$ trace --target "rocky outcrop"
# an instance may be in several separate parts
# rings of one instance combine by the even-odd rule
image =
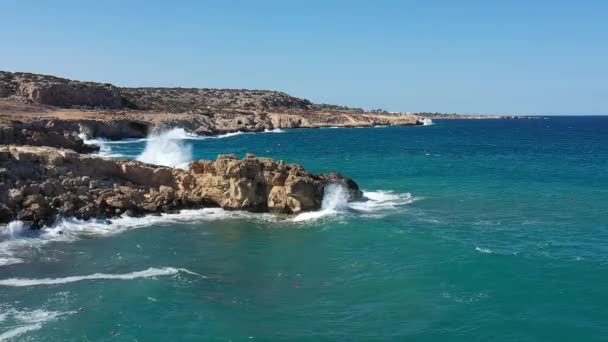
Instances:
[[[211,135],[241,131],[254,132],[281,128],[354,127],[367,127],[379,125],[415,125],[418,121],[416,116],[366,112],[362,110],[339,106],[314,105],[308,100],[291,96],[282,92],[262,90],[192,88],[121,88],[108,84],[75,81],[51,76],[26,73],[0,72],[0,126],[14,126],[10,119],[25,122],[54,120],[55,124],[64,128],[63,133],[83,134],[87,137],[100,137],[110,139],[118,139],[144,137],[152,131],[179,127],[196,134]],[[66,145],[53,145],[59,147],[70,147]],[[5,143],[14,143],[8,139]]]
[[[0,72],[0,97],[13,97],[18,98],[24,101],[61,107],[71,107],[78,106],[112,108],[116,109],[124,107],[123,99],[118,88],[110,84],[106,84],[91,82],[83,82],[70,80],[51,76],[26,73],[20,73]]]
[[[295,164],[288,165],[282,161],[275,161],[269,158],[257,158],[249,153],[244,159],[240,160],[234,155],[219,155],[216,161],[200,161],[190,164],[190,173],[195,178],[193,192],[199,195],[203,201],[217,203],[221,208],[236,209],[245,209],[250,211],[263,212],[267,211],[290,214],[320,209],[323,197],[324,186],[329,183],[342,183],[348,191],[350,200],[357,200],[361,198],[361,194],[356,183],[349,179],[335,173],[327,175],[314,175],[304,170],[302,166]]]
[[[52,222],[59,217],[75,217],[85,219],[97,217],[111,217],[125,214],[130,215],[157,214],[186,208],[219,207],[227,209],[291,214],[320,209],[326,184],[342,183],[352,201],[362,198],[356,182],[335,173],[324,175],[315,175],[304,170],[301,166],[248,155],[242,161],[231,155],[220,156],[214,161],[199,161],[192,163],[187,171],[152,165],[134,161],[116,160],[90,155],[79,154],[71,150],[46,147],[18,146],[0,146],[0,223],[19,219],[38,227]]]
[[[265,110],[281,108],[298,109],[305,109],[312,105],[310,101],[291,96],[283,92],[264,90],[232,89],[186,88],[163,88],[144,87],[140,88],[119,88],[126,103],[131,104],[132,108],[170,112],[189,112],[193,110],[210,107],[217,108],[250,109],[248,110],[258,109]]]
[[[0,71],[0,97],[12,97],[20,100],[66,108],[79,107],[151,110],[170,112],[189,112],[193,110],[210,107],[221,108],[263,109],[286,108],[306,109],[312,105],[310,101],[294,97],[282,92],[265,90],[230,89],[188,88],[164,88],[158,87],[120,88],[108,83],[84,82],[46,75],[18,72],[14,73]]]
[[[0,144],[9,145],[7,144],[19,145],[48,146],[62,148],[67,148],[82,153],[93,152],[99,150],[99,147],[91,145],[86,145],[78,135],[75,130],[67,130],[54,124],[54,121],[34,121],[26,123],[16,122],[9,126],[0,127]]]

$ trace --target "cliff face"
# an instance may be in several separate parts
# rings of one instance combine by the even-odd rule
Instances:
[[[78,106],[111,108],[115,109],[123,107],[123,101],[118,88],[110,84],[105,84],[90,82],[80,82],[51,76],[26,73],[20,73],[0,72],[0,97],[10,97],[24,101],[61,107],[71,107]]]
[[[144,110],[153,110],[169,112],[187,112],[199,109],[204,109],[209,107],[218,108],[249,109],[256,109],[265,110],[281,108],[294,109],[305,109],[312,105],[310,101],[294,97],[284,93],[275,91],[238,89],[179,88],[120,88],[120,92],[124,99],[134,108]]]
[[[47,146],[70,149],[80,153],[87,153],[99,150],[99,147],[85,144],[78,136],[75,129],[66,129],[52,121],[36,121],[27,123],[16,122],[9,126],[0,127],[0,144],[24,145],[39,146]]]
[[[305,109],[312,105],[310,101],[294,97],[281,92],[264,90],[229,89],[185,88],[156,88],[152,87],[132,88],[120,88],[113,85],[93,82],[84,82],[51,76],[27,73],[0,72],[0,98],[13,98],[22,101],[65,108],[82,107],[117,109],[129,109],[152,110],[179,113],[212,107],[216,108],[267,109],[285,108],[290,109]]]
[[[315,175],[304,170],[301,166],[249,155],[241,160],[231,155],[218,156],[217,161],[200,161],[192,163],[188,171],[152,165],[134,161],[116,160],[90,155],[83,155],[70,150],[47,147],[17,146],[0,146],[0,222],[5,223],[14,220],[21,220],[38,227],[51,223],[58,217],[75,217],[86,219],[97,217],[111,217],[124,214],[131,215],[155,214],[174,211],[184,208],[219,207],[227,209],[291,214],[320,209],[326,184],[342,184],[350,200],[359,200],[362,195],[356,183],[336,173],[325,175]]]
[[[75,81],[51,76],[23,73],[0,72],[0,125],[15,125],[7,120],[16,119],[26,123],[38,120],[71,121],[79,124],[61,124],[69,133],[84,134],[89,137],[101,137],[113,139],[140,137],[151,131],[179,127],[194,133],[209,135],[240,131],[260,131],[281,128],[309,128],[334,126],[345,127],[355,127],[381,125],[413,125],[421,123],[416,116],[370,113],[338,106],[315,106],[309,101],[276,91],[233,89],[159,88],[121,88],[108,84]]]

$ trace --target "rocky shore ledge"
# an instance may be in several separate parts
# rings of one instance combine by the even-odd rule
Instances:
[[[136,216],[150,214],[170,213],[185,208],[220,207],[229,210],[240,210],[292,214],[316,210],[321,207],[325,187],[329,184],[341,183],[350,201],[361,200],[362,194],[355,182],[337,173],[317,175],[305,171],[302,166],[249,155],[240,160],[235,155],[219,155],[215,161],[203,160],[192,162],[187,170],[152,165],[136,161],[111,159],[92,155],[80,154],[72,150],[41,146],[0,145],[0,222],[5,223],[15,220],[21,220],[36,228],[51,224],[60,217],[74,217],[82,219],[107,218],[122,215]]]

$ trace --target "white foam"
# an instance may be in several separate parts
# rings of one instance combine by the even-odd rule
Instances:
[[[180,272],[201,276],[194,272],[185,269],[170,267],[164,267],[162,268],[149,268],[145,270],[122,274],[110,274],[98,273],[82,276],[74,276],[59,278],[47,278],[37,279],[15,278],[0,280],[0,286],[17,287],[24,287],[44,285],[51,285],[71,283],[87,280],[129,280],[141,278],[148,278],[153,277],[174,275]]]
[[[206,137],[207,138],[218,138],[218,139],[231,137],[240,135],[245,133],[246,132],[238,131],[236,132],[232,132],[218,135],[214,136]]]
[[[475,250],[481,253],[488,254],[494,253],[493,252],[492,250],[488,248],[484,248],[476,247]]]
[[[363,193],[364,197],[361,202],[347,202],[346,190],[340,185],[327,185],[321,210],[314,212],[306,212],[293,217],[289,217],[267,213],[254,213],[242,211],[230,211],[219,208],[210,208],[182,210],[178,213],[134,217],[124,216],[108,219],[94,219],[86,221],[73,218],[64,219],[51,226],[38,230],[31,230],[21,222],[16,221],[1,229],[0,242],[0,267],[15,264],[28,262],[39,255],[39,248],[46,243],[53,241],[71,242],[86,238],[92,238],[109,236],[133,229],[163,226],[182,223],[187,224],[195,224],[199,222],[229,220],[254,220],[273,223],[283,223],[312,221],[325,217],[339,216],[351,214],[362,213],[364,217],[375,217],[396,209],[415,200],[409,193],[401,194],[388,191],[367,191]]]
[[[183,143],[184,137],[188,137],[188,133],[183,129],[179,128],[175,128],[168,131],[155,133],[148,137],[144,150],[137,158],[136,160],[152,164],[187,169],[188,165],[192,159],[192,147]]]
[[[26,323],[42,323],[73,312],[66,312],[48,311],[41,309],[37,309],[32,311],[14,311],[13,315],[16,320]]]
[[[283,133],[286,132],[282,129],[280,128],[275,128],[273,129],[265,129],[263,133]]]
[[[7,226],[0,230],[0,267],[5,266],[22,263],[24,263],[24,260],[15,256],[15,252],[20,250],[22,243],[13,243],[29,233],[29,229],[22,221],[12,221]]]
[[[13,221],[7,224],[7,226],[0,230],[0,241],[10,240],[20,236],[25,232],[26,232],[28,228],[23,222],[19,221]]]
[[[196,139],[200,137],[195,134],[188,132],[182,128],[173,128],[168,130],[154,133],[148,136],[147,140],[157,140],[168,139],[175,140]]]
[[[423,126],[433,125],[433,123],[432,119],[428,118],[423,118],[422,120]]]
[[[79,136],[85,144],[90,145],[96,145],[100,147],[100,150],[94,154],[106,157],[116,158],[125,157],[125,155],[118,153],[114,153],[111,146],[112,144],[125,143],[129,143],[134,142],[130,140],[128,141],[111,141],[107,139],[103,138],[96,138],[88,139],[85,134],[81,133]]]
[[[321,210],[317,211],[301,213],[292,219],[292,221],[297,222],[316,220],[323,217],[336,215],[348,206],[348,194],[346,188],[341,184],[330,184],[325,187],[323,200]]]
[[[222,139],[247,134],[252,134],[256,132],[248,132],[238,131],[210,136],[199,135],[189,132],[182,128],[174,128],[167,130],[150,134],[147,138],[116,140],[109,140],[102,137],[90,138],[84,133],[78,134],[85,144],[100,146],[100,150],[96,154],[106,157],[119,158],[130,157],[122,153],[113,152],[112,145],[139,143],[145,142],[146,146],[143,152],[135,159],[153,164],[182,168],[186,168],[192,158],[191,147],[184,144],[183,141],[190,140]],[[285,131],[279,128],[276,128],[271,130],[267,129],[260,133],[284,133]]]
[[[110,140],[103,138],[96,138],[92,139],[86,140],[83,142],[87,144],[91,144],[102,145],[100,144],[115,145],[128,144],[139,143],[148,141],[148,138],[132,138],[120,140]]]
[[[5,266],[22,263],[26,262],[25,261],[21,259],[12,257],[0,257],[0,267]]]
[[[73,218],[63,219],[49,227],[45,227],[39,230],[32,230],[21,222],[15,221],[0,230],[3,234],[0,240],[0,267],[20,263],[24,263],[31,259],[31,255],[37,254],[40,247],[45,244],[52,241],[72,242],[85,238],[91,238],[109,236],[129,230],[176,223],[194,223],[204,221],[211,221],[233,219],[247,219],[261,220],[267,222],[279,221],[279,216],[267,213],[262,214],[239,211],[229,211],[219,208],[204,208],[191,210],[182,210],[178,213],[162,214],[158,216],[150,215],[138,218],[125,216],[109,219],[94,219],[86,221]]]
[[[219,208],[204,208],[202,209],[196,209],[182,210],[178,213],[164,213],[160,215],[149,215],[141,217],[131,217],[124,215],[120,217],[109,219],[95,219],[86,221],[72,218],[68,219],[63,219],[51,227],[46,227],[42,230],[41,239],[71,241],[87,237],[95,237],[112,235],[129,230],[164,224],[179,223],[193,223],[203,221],[210,221],[230,219],[249,219],[272,220],[276,217],[271,214],[259,214],[241,211],[229,211]]]
[[[191,133],[182,128],[173,128],[168,130],[151,133],[147,138],[139,139],[129,139],[114,141],[108,140],[104,138],[88,138],[83,134],[78,135],[83,139],[85,144],[97,145],[101,147],[97,154],[103,156],[116,158],[127,157],[127,155],[113,151],[112,146],[117,144],[146,143],[144,150],[136,159],[147,163],[166,166],[182,168],[187,168],[189,163],[192,159],[192,150],[191,146],[185,144],[184,141],[191,140],[222,139],[237,136],[246,133],[241,131],[233,132],[212,136],[203,136]],[[275,129],[267,132],[274,133],[279,133],[284,131]]]
[[[401,206],[412,203],[415,199],[410,193],[395,193],[392,191],[386,191],[381,190],[377,191],[363,191],[363,200],[358,202],[353,202],[349,203],[349,207],[354,210],[366,212],[383,211],[394,209]]]
[[[363,200],[356,202],[348,202],[348,194],[346,188],[341,184],[330,184],[325,189],[324,197],[322,207],[319,211],[301,213],[291,220],[295,222],[312,221],[328,216],[345,215],[352,211],[369,213],[374,212],[379,213],[395,209],[401,206],[412,203],[415,199],[410,193],[395,193],[391,191],[363,191]]]
[[[32,331],[42,328],[43,324],[57,319],[67,315],[74,314],[74,311],[65,312],[49,311],[38,309],[31,311],[20,311],[13,308],[2,307],[3,312],[0,315],[0,322],[10,319],[16,327],[4,332],[0,336],[0,341],[3,341],[11,339],[26,333]]]
[[[3,341],[8,340],[28,332],[36,330],[42,328],[42,324],[33,324],[31,325],[21,326],[7,331],[1,334],[0,335],[0,341]]]

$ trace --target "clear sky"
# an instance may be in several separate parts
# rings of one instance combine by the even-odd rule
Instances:
[[[108,82],[123,86],[165,86],[251,88],[281,90],[313,101],[395,111],[430,111],[472,113],[555,114],[608,114],[608,1],[562,0],[447,1],[219,1],[39,0],[0,0],[0,69],[51,74],[75,79]]]

